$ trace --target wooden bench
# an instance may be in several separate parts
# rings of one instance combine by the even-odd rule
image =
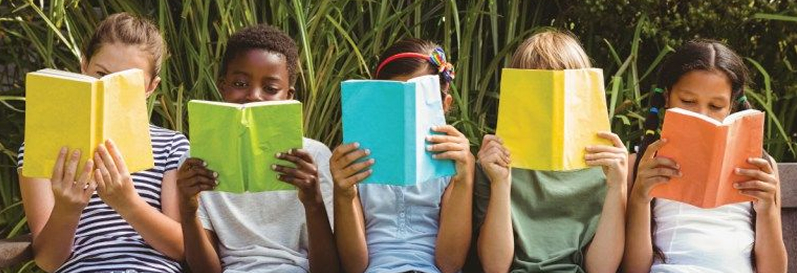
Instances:
[[[786,247],[789,254],[790,260],[788,272],[797,272],[797,263],[794,258],[797,253],[797,163],[779,163],[778,165],[781,182],[782,206],[782,223],[783,235]],[[31,247],[31,239],[30,235],[22,235],[13,238],[0,240],[0,268],[10,267],[29,260],[33,258]]]

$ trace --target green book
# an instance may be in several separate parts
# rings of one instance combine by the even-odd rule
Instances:
[[[194,100],[188,103],[190,134],[190,156],[205,160],[209,168],[219,173],[217,190],[236,193],[287,190],[295,190],[291,184],[277,180],[277,173],[271,169],[271,165],[295,166],[289,162],[277,159],[274,154],[290,150],[303,148],[302,103],[293,100],[261,102],[242,104]]]

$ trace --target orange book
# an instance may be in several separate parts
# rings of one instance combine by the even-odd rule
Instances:
[[[732,203],[753,201],[753,198],[741,194],[733,187],[733,183],[751,180],[749,177],[735,174],[735,168],[756,168],[745,161],[748,157],[762,157],[764,113],[753,109],[741,111],[730,115],[720,122],[703,115],[679,108],[673,108],[666,111],[661,136],[669,141],[658,151],[657,156],[671,158],[680,165],[683,177],[672,177],[668,183],[661,184],[652,189],[651,196],[679,201],[703,208],[713,208]]]

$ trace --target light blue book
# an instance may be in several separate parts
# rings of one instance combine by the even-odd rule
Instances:
[[[344,143],[359,142],[362,149],[371,149],[370,157],[376,161],[372,168],[373,172],[363,183],[383,184],[403,186],[410,186],[436,178],[455,175],[454,161],[432,159],[432,153],[425,149],[429,143],[424,139],[432,133],[431,126],[446,125],[442,106],[439,79],[436,74],[412,79],[406,82],[382,80],[351,80],[341,83],[343,138]]]

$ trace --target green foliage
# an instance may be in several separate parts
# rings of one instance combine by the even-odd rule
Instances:
[[[766,148],[777,160],[794,161],[797,124],[797,74],[792,63],[797,59],[796,26],[797,3],[790,1],[749,0],[669,1],[642,0],[579,1],[461,0],[421,1],[402,0],[388,1],[363,0],[315,1],[304,0],[284,1],[224,0],[160,1],[104,0],[86,1],[64,0],[42,1],[24,0],[0,1],[0,149],[0,235],[10,237],[27,230],[21,206],[16,171],[16,150],[22,142],[24,119],[24,73],[46,67],[79,71],[80,49],[98,22],[108,14],[123,11],[144,15],[153,19],[165,35],[171,52],[161,73],[162,83],[149,100],[153,124],[188,133],[185,103],[191,99],[220,99],[214,78],[229,35],[248,24],[267,23],[280,27],[300,44],[300,75],[297,83],[298,97],[304,104],[306,135],[335,147],[341,138],[339,83],[345,79],[370,78],[380,52],[398,39],[413,36],[440,42],[456,65],[457,75],[453,88],[455,107],[448,120],[466,134],[476,150],[483,134],[494,132],[500,72],[519,43],[539,28],[551,26],[570,30],[579,36],[596,66],[604,69],[613,130],[630,146],[639,140],[648,91],[655,81],[657,69],[662,59],[684,41],[698,37],[715,38],[727,43],[745,58],[756,79],[748,94],[756,107],[767,111]],[[36,269],[29,263],[7,272],[29,272]]]

